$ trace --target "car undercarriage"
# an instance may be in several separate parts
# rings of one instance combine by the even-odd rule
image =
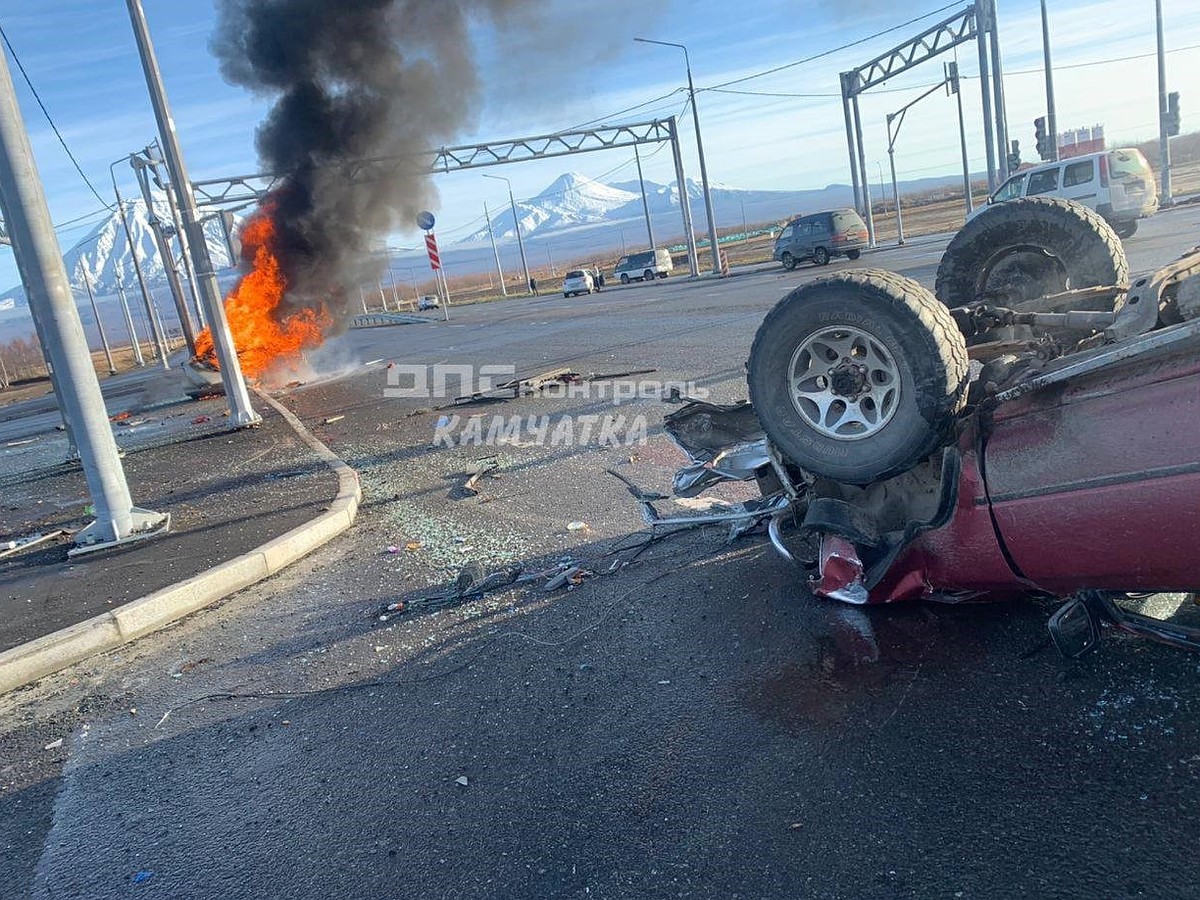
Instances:
[[[939,267],[937,296],[917,283],[880,269],[860,269],[805,284],[783,297],[758,330],[746,369],[751,402],[726,406],[694,401],[666,418],[666,430],[692,460],[675,478],[675,494],[692,496],[720,480],[757,480],[764,498],[727,517],[737,529],[765,523],[775,549],[802,569],[814,594],[859,605],[925,598],[954,601],[1033,595],[1070,598],[1050,624],[1055,643],[1069,657],[1092,648],[1102,623],[1200,650],[1200,630],[1141,616],[1131,601],[1166,592],[1192,607],[1200,576],[1193,538],[1200,522],[1200,246],[1156,271],[1130,280],[1120,242],[1101,218],[1070,201],[1033,199],[1005,204],[974,219],[952,240]]]

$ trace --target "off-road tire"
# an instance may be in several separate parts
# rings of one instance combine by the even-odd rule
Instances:
[[[756,333],[748,364],[749,395],[765,432],[784,458],[807,472],[842,483],[862,485],[902,473],[922,461],[945,442],[966,399],[970,371],[965,341],[946,307],[917,282],[881,269],[862,269],[823,278],[794,289],[771,310]],[[842,440],[821,434],[800,414],[792,400],[790,387],[792,355],[811,334],[841,324],[866,332],[886,348],[899,367],[900,393],[895,413],[878,432],[856,440]]]
[[[781,256],[781,262],[784,269],[790,271],[795,269],[797,263],[795,257],[789,252],[785,251]]]
[[[828,264],[830,260],[830,255],[827,249],[823,247],[815,247],[813,254],[813,261],[816,266],[823,266]]]
[[[623,284],[629,284],[631,280],[627,273],[622,273],[620,277],[620,282]]]
[[[935,293],[946,306],[957,307],[976,301],[984,287],[987,269],[1007,253],[1023,248],[1042,250],[1055,257],[1066,271],[1070,289],[1128,283],[1129,269],[1121,242],[1114,230],[1099,214],[1080,204],[1060,198],[1034,197],[1013,200],[991,206],[965,225],[949,243],[938,268]],[[1111,300],[1080,302],[1076,309],[1111,310]]]
[[[648,269],[643,272],[642,280],[648,283],[653,282],[655,278],[655,274],[653,270]]]
[[[858,260],[861,256],[861,250],[855,249],[847,251],[846,255],[849,260],[854,261]]]

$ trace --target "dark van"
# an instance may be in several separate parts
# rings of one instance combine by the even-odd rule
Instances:
[[[788,223],[776,240],[773,259],[781,262],[785,269],[793,270],[799,261],[810,259],[818,266],[824,266],[832,257],[845,256],[852,260],[857,260],[868,243],[868,235],[866,225],[854,209],[844,208],[800,217]]]

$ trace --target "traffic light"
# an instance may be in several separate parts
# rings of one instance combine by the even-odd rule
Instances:
[[[1015,139],[1011,141],[1011,150],[1008,156],[1008,169],[1010,173],[1017,171],[1021,164],[1021,157],[1019,145],[1019,141]]]
[[[1054,136],[1048,134],[1046,128],[1046,117],[1039,117],[1034,120],[1036,144],[1037,152],[1042,160],[1053,160],[1055,155]]]
[[[1178,136],[1180,129],[1179,92],[1170,92],[1167,97],[1168,104],[1165,116],[1166,134],[1169,136]]]

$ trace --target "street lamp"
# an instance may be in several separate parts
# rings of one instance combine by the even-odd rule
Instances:
[[[721,270],[720,254],[715,226],[715,218],[702,143],[698,110],[688,52],[685,45],[678,43],[634,37],[634,41],[678,48],[683,50],[687,75],[689,96],[693,114],[702,187],[712,256],[713,272],[718,274]],[[688,202],[685,195],[680,202]]]
[[[510,180],[503,176],[482,173],[482,177],[505,181],[510,198],[510,202],[522,265],[524,272],[527,293],[530,289],[531,277],[523,244],[520,225]]]
[[[507,297],[507,291],[500,259],[490,216],[490,213],[486,201],[484,203],[485,217],[496,265],[502,293],[502,296]]]
[[[894,154],[895,143],[906,114],[909,109],[944,86],[956,84],[957,76],[957,67],[952,71],[948,69],[944,80],[927,90],[895,112],[891,112],[886,115],[886,122],[888,137],[888,150],[892,181],[893,199],[897,217],[898,245],[905,245],[902,209],[898,188]],[[967,193],[969,199],[969,187]]]

